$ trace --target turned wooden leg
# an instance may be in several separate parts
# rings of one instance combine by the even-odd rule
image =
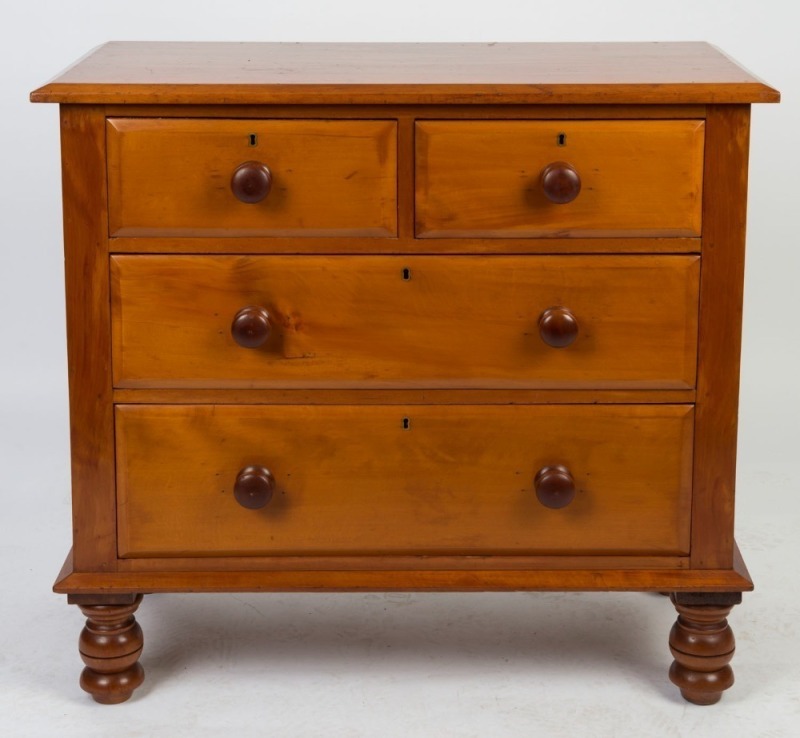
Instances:
[[[670,649],[674,659],[669,672],[670,680],[679,688],[682,695],[687,701],[700,705],[710,705],[719,701],[724,691],[734,684],[733,672],[729,664],[734,654],[735,644],[733,633],[726,619],[733,606],[741,602],[741,593],[694,593],[676,592],[670,596],[679,614],[669,636]]]
[[[77,597],[69,599],[78,605],[87,619],[86,624],[80,635],[79,644],[80,655],[86,666],[81,674],[80,686],[98,702],[105,704],[115,704],[123,702],[130,698],[134,690],[141,685],[144,679],[144,671],[138,660],[143,648],[143,633],[133,614],[142,600],[142,595],[137,595],[128,604],[86,604]]]

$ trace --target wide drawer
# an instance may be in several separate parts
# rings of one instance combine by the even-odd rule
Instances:
[[[383,120],[277,120],[133,119],[115,118],[108,121],[109,228],[111,236],[206,235],[323,236],[329,235],[390,236],[396,233],[397,212],[396,189],[396,122]],[[234,194],[231,181],[235,171],[248,161],[266,165],[272,182],[267,195],[259,202],[241,202]],[[264,184],[255,173],[246,193],[258,197]]]
[[[391,554],[688,553],[689,542],[693,410],[687,405],[617,406],[177,406],[120,405],[116,409],[119,556],[125,557],[214,555]],[[572,478],[576,492],[571,502],[558,510],[541,504],[534,480],[543,467],[563,465]],[[240,505],[233,491],[240,471],[251,466],[270,473],[274,482],[271,499],[258,510]]]
[[[403,388],[407,387],[506,388],[687,389],[695,385],[699,256],[417,256],[413,257],[231,256],[112,256],[113,372],[117,388]],[[248,314],[263,327],[260,347],[244,348],[235,341],[232,324]],[[550,345],[572,339],[567,348]]]
[[[423,121],[416,124],[416,233],[423,237],[699,236],[701,231],[701,199],[705,124],[699,120],[583,121],[505,121]],[[580,188],[572,202],[552,202],[545,190],[561,199],[574,196],[579,180]],[[542,182],[542,174],[550,164],[552,173],[547,188]],[[572,173],[563,171],[566,164]]]

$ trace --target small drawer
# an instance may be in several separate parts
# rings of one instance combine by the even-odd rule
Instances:
[[[545,121],[423,121],[416,124],[416,235],[430,238],[441,237],[699,236],[701,232],[701,200],[704,142],[704,121],[695,120]]]
[[[109,201],[109,228],[111,236],[394,236],[397,230],[396,173],[396,122],[384,120],[314,120],[136,119],[114,118],[107,121]]]
[[[337,256],[117,256],[111,257],[114,385],[123,388],[402,388],[691,389],[695,382],[699,269],[698,256]]]
[[[686,554],[689,546],[693,410],[685,405],[613,406],[177,406],[120,405],[116,410],[119,554],[123,557],[216,555],[525,554]]]

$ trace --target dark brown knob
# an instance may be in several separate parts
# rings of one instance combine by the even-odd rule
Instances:
[[[231,335],[237,344],[245,348],[256,348],[264,344],[268,339],[271,332],[270,317],[268,312],[265,308],[258,306],[247,306],[238,311],[233,320],[231,327]]]
[[[545,166],[541,173],[541,183],[545,196],[552,202],[558,204],[566,204],[576,199],[581,190],[581,180],[579,174],[573,166],[565,162],[555,162]]]
[[[574,480],[569,470],[563,465],[544,466],[535,476],[534,485],[539,502],[546,507],[554,509],[562,508],[571,503],[574,498],[576,490]]]
[[[249,509],[259,509],[263,507],[272,499],[275,483],[274,478],[267,468],[260,466],[247,466],[239,471],[233,489],[235,498],[240,505]]]
[[[255,161],[248,161],[237,167],[232,176],[230,186],[235,197],[245,203],[257,203],[261,201],[269,194],[272,184],[272,176],[268,167],[262,163]]]
[[[569,346],[576,340],[578,333],[578,324],[576,318],[568,308],[557,306],[546,309],[539,317],[538,325],[541,339],[548,345],[554,348],[563,348]]]

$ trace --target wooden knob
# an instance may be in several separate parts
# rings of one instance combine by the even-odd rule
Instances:
[[[540,316],[538,323],[540,336],[544,343],[554,348],[564,348],[570,345],[576,340],[578,333],[578,324],[576,318],[568,308],[557,306],[546,309]]]
[[[544,466],[535,476],[534,485],[539,502],[546,507],[554,509],[562,508],[571,503],[574,498],[576,490],[574,480],[569,470],[563,465]]]
[[[265,308],[258,306],[247,306],[237,312],[231,326],[231,335],[237,344],[245,348],[256,348],[264,344],[268,339],[271,332],[270,317],[268,312]]]
[[[272,184],[272,176],[268,167],[262,163],[255,161],[248,161],[237,167],[232,176],[230,185],[234,196],[242,202],[251,204],[260,202],[269,194]]]
[[[541,173],[541,183],[545,196],[552,202],[558,204],[566,204],[576,199],[581,190],[581,179],[575,168],[566,162],[555,162],[545,166]]]
[[[247,466],[239,471],[234,486],[234,497],[240,505],[249,509],[259,509],[263,507],[272,499],[275,483],[274,478],[269,470],[262,466]]]

